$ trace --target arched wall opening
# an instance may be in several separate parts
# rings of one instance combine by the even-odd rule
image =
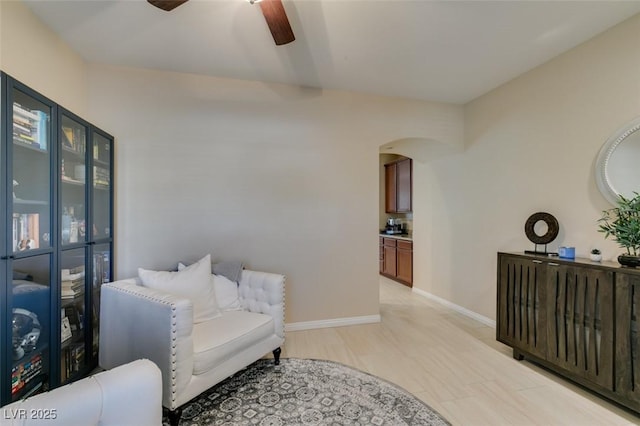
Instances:
[[[433,226],[431,201],[433,193],[438,191],[438,185],[433,176],[432,163],[444,157],[458,153],[462,151],[462,147],[453,146],[449,143],[439,141],[433,139],[412,137],[399,139],[385,143],[379,147],[379,223],[381,234],[385,227],[388,218],[393,217],[401,218],[410,238],[413,242],[413,289],[427,291],[430,289],[432,253],[437,249],[437,242],[433,240],[431,230]],[[390,214],[385,211],[385,164],[407,157],[412,159],[412,213]]]

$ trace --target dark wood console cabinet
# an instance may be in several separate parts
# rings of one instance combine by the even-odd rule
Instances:
[[[515,359],[527,358],[635,411],[640,413],[640,360],[637,315],[640,308],[640,270],[624,268],[613,262],[596,263],[585,259],[571,260],[513,253],[498,253],[497,304],[496,340],[512,347]]]

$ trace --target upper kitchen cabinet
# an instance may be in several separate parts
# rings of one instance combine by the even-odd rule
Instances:
[[[412,161],[409,157],[385,164],[385,209],[386,213],[408,213],[412,212]]]

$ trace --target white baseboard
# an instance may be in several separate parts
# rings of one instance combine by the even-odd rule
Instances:
[[[376,315],[353,317],[324,320],[302,322],[290,323],[285,323],[285,331],[297,331],[324,328],[338,327],[345,326],[377,323],[381,321],[380,314]]]
[[[495,321],[489,318],[467,309],[463,307],[453,303],[447,300],[434,295],[426,291],[412,287],[412,291],[415,293],[449,308],[461,314],[471,318],[483,324],[495,329],[496,323]]]

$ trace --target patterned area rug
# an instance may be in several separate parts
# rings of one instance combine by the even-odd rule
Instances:
[[[401,388],[384,380],[344,365],[330,361],[284,358],[279,366],[275,366],[272,359],[262,359],[210,389],[184,406],[180,426],[218,425],[222,426],[251,425],[269,426],[288,425],[426,425],[442,426],[451,424],[427,405]],[[162,425],[169,425],[168,419],[164,417]]]

